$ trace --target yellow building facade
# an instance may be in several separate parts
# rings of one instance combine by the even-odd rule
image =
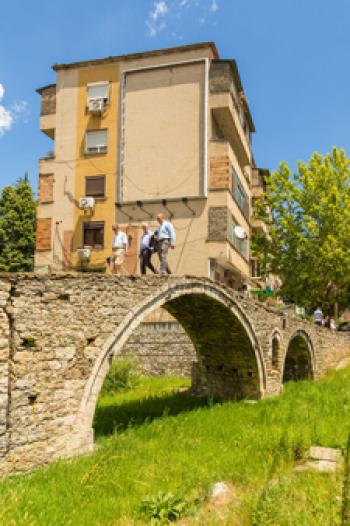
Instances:
[[[251,149],[251,135],[255,130],[236,64],[233,60],[221,60],[214,43],[202,43],[193,45],[69,64],[55,65],[56,83],[37,90],[42,97],[40,129],[53,140],[53,149],[39,161],[39,201],[37,223],[36,267],[38,271],[88,268],[103,270],[111,250],[113,223],[118,222],[127,233],[130,241],[124,270],[132,275],[139,272],[138,251],[142,222],[147,221],[152,229],[157,228],[156,215],[161,212],[173,222],[177,236],[176,249],[170,253],[169,260],[173,273],[209,276],[237,288],[251,278],[250,238],[254,226],[252,220],[252,200],[257,172]]]

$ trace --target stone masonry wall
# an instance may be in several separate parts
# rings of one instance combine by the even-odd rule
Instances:
[[[92,423],[98,395],[114,354],[118,356],[139,325],[152,312],[163,306],[187,331],[196,349],[198,362],[194,388],[199,392],[234,398],[256,398],[278,394],[281,390],[286,359],[292,364],[295,338],[306,343],[298,347],[298,356],[310,369],[304,373],[316,380],[330,368],[344,367],[350,360],[350,339],[348,335],[317,328],[298,318],[265,306],[206,278],[173,276],[167,277],[153,276],[135,277],[86,274],[32,275],[0,274],[0,474],[25,471],[58,458],[91,451],[93,447]]]
[[[190,339],[180,324],[172,322],[161,322],[157,323],[141,323],[140,325],[129,338],[127,342],[119,354],[117,358],[133,357],[143,374],[152,376],[173,375],[184,377],[191,377],[192,364],[197,361],[195,349]]]

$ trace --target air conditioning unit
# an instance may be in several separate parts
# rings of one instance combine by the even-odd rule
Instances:
[[[95,204],[95,199],[92,197],[83,197],[79,199],[79,208],[84,210],[93,209]]]
[[[85,261],[90,259],[91,253],[91,249],[89,248],[78,248],[76,252],[77,254],[78,259],[81,261]]]
[[[104,110],[105,106],[105,99],[101,98],[99,99],[90,99],[88,102],[88,108],[89,112],[94,113],[100,113]]]

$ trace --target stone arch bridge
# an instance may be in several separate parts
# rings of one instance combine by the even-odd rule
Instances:
[[[274,310],[208,279],[195,277],[121,277],[89,274],[83,275],[63,274],[57,275],[1,274],[0,279],[0,474],[26,470],[57,458],[90,451],[93,446],[92,421],[99,392],[113,356],[118,354],[134,330],[152,310],[163,307],[175,317],[187,332],[196,350],[198,363],[193,375],[193,389],[198,392],[236,399],[265,397],[280,393],[284,381],[290,379],[319,378],[330,368],[344,367],[350,360],[350,337],[318,328],[292,315]]]

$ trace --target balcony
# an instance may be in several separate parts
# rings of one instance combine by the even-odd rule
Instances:
[[[39,173],[45,174],[50,173],[54,173],[55,171],[55,156],[53,151],[49,151],[39,159]]]
[[[233,61],[212,61],[209,80],[210,94],[209,105],[216,123],[224,138],[229,141],[234,151],[241,166],[243,167],[252,163],[252,155],[250,145],[250,134],[255,131],[253,124],[240,82],[237,69]]]
[[[262,196],[266,191],[267,185],[267,180],[269,176],[270,175],[269,170],[265,169],[255,168],[252,171],[252,184],[251,188],[252,192],[252,197],[254,198],[258,198]]]
[[[56,85],[54,84],[38,89],[37,91],[41,96],[40,128],[42,132],[54,140],[55,136],[56,107]]]
[[[268,228],[266,224],[262,220],[252,217],[251,220],[251,226],[253,231],[256,231],[265,233],[267,236],[268,232]]]
[[[217,260],[224,266],[228,264],[232,266],[239,272],[244,275],[249,275],[249,237],[242,241],[235,237],[234,230],[236,224],[233,220],[231,211],[228,206],[210,206],[208,213],[208,235],[207,240],[209,257]]]
[[[268,169],[253,168],[252,173],[252,185],[251,189],[253,202],[261,197],[266,192],[267,186],[266,181],[270,174]],[[262,232],[268,235],[268,228],[266,224],[262,221],[254,217],[254,214],[251,220],[251,226],[253,230]]]

